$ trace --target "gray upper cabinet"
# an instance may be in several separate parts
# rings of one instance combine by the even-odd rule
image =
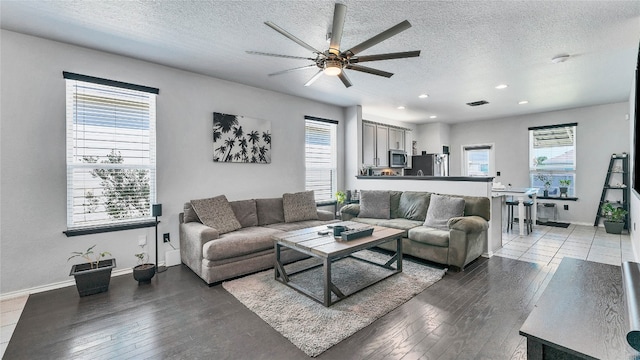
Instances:
[[[411,131],[391,126],[366,121],[362,121],[362,165],[366,167],[374,167],[381,168],[389,166],[388,157],[389,150],[404,150],[410,154],[411,149],[406,147],[411,145]]]
[[[377,167],[388,167],[388,156],[389,144],[388,140],[389,132],[389,128],[384,126],[376,125],[376,145]]]
[[[367,167],[371,167],[376,166],[376,125],[363,122],[362,142],[363,146],[362,153],[363,158],[362,161],[363,166]]]

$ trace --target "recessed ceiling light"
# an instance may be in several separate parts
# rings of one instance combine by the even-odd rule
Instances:
[[[425,99],[423,98],[428,98],[429,95],[427,94],[422,94],[418,96],[420,97],[419,98]]]
[[[397,109],[402,110],[406,109],[405,108],[404,106],[398,106]]]
[[[434,119],[438,117],[436,115],[432,115],[431,114],[430,119]]]
[[[570,55],[566,54],[561,54],[563,55],[558,55],[552,58],[551,61],[555,64],[565,62],[568,58],[569,60]]]
[[[502,84],[498,85],[494,88],[499,89],[504,89],[508,87],[509,86],[505,84]]]
[[[521,100],[523,101],[519,101],[518,104],[522,105],[524,104],[528,104],[528,101],[526,100]]]

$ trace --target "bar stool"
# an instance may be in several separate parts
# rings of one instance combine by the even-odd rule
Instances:
[[[506,203],[508,212],[507,213],[508,222],[507,223],[507,231],[512,230],[513,229],[514,215],[514,210],[518,208],[519,201],[511,199],[504,202]],[[527,233],[528,234],[533,231],[533,225],[531,217],[532,217],[531,213],[533,204],[533,200],[524,200],[523,204],[525,208],[525,221]]]

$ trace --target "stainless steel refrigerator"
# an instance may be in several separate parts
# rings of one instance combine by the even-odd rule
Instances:
[[[427,176],[449,176],[449,154],[425,154],[423,155],[412,156],[412,169],[405,169],[405,175],[411,175],[416,176],[420,175]]]

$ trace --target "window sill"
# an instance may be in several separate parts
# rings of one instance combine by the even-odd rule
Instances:
[[[62,232],[68,237],[93,234],[108,232],[111,232],[134,229],[152,227],[156,225],[156,220],[145,220],[147,221],[131,223],[114,225],[107,225],[91,227],[80,228],[74,229],[69,229]]]
[[[576,201],[579,199],[576,197],[566,197],[550,196],[544,197],[546,196],[538,196],[535,198],[539,199],[548,200],[552,200],[571,201]]]

